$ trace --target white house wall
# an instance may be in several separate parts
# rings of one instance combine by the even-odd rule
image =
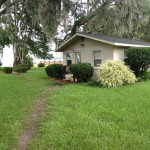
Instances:
[[[125,48],[121,47],[118,47],[114,48],[114,60],[120,60],[124,61],[124,52]]]
[[[101,42],[85,38],[84,42],[84,46],[79,45],[81,44],[80,39],[79,39],[75,42],[74,43],[69,45],[66,49],[63,54],[64,65],[66,65],[66,53],[68,53],[68,52],[72,54],[72,63],[75,63],[75,53],[77,52],[81,52],[81,62],[87,62],[92,64],[93,67],[94,65],[94,61],[93,52],[96,51],[101,51],[101,56],[102,62],[103,62],[108,59],[114,59],[114,57],[116,57],[118,50],[116,50],[114,46],[107,44],[105,44]],[[115,55],[113,54],[116,53]]]

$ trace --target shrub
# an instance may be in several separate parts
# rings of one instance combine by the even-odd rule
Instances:
[[[3,70],[5,73],[10,74],[12,73],[13,69],[12,67],[4,67]]]
[[[25,59],[25,64],[27,64],[29,69],[32,69],[30,68],[34,66],[33,62],[33,58],[31,56],[27,55]]]
[[[48,65],[45,69],[46,73],[49,77],[53,77],[58,79],[61,78],[62,74],[62,69],[63,65],[61,64],[50,64],[52,65]]]
[[[22,67],[18,68],[14,68],[14,71],[20,73],[25,73],[29,70],[28,69],[27,67]]]
[[[0,67],[0,71],[3,71],[3,67]]]
[[[0,66],[2,66],[2,63],[0,59]]]
[[[145,72],[140,76],[138,81],[143,81],[150,80],[150,71],[147,71]]]
[[[79,63],[75,64],[71,64],[70,66],[70,70],[72,74],[76,77],[78,82],[86,82],[90,80],[93,75],[93,66],[92,68],[91,64],[87,63]]]
[[[142,75],[150,66],[150,48],[129,48],[127,52],[127,59],[125,59],[125,62],[128,63],[126,64],[130,66],[131,70],[133,70],[133,71],[137,77],[142,76]]]
[[[15,68],[19,68],[26,67],[29,71],[31,68],[32,67],[28,64],[19,64],[14,67]]]
[[[102,64],[101,65],[98,72],[98,81],[103,85],[101,86],[108,87],[116,87],[121,86],[125,84],[129,84],[134,83],[136,82],[136,78],[133,72],[125,65],[124,66],[124,62],[120,61],[108,60],[104,63]]]
[[[45,64],[44,63],[40,63],[39,62],[38,67],[45,67]]]

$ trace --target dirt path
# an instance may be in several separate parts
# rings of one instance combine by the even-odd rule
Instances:
[[[42,97],[38,98],[38,99],[35,105],[32,107],[30,112],[25,121],[25,124],[27,124],[27,126],[22,132],[18,140],[18,144],[16,149],[19,150],[27,150],[27,146],[32,139],[33,139],[35,135],[37,130],[38,130],[39,123],[44,113],[46,113],[45,104],[45,102],[47,98],[46,96],[44,97]],[[53,84],[48,87],[48,91],[50,91],[50,92],[56,89],[62,87],[60,86],[64,84],[60,84],[56,82],[56,83]]]

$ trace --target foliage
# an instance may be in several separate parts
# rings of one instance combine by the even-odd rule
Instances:
[[[2,66],[2,63],[0,59],[0,66]]]
[[[27,55],[25,59],[25,64],[27,64],[29,69],[32,69],[30,68],[34,66],[33,62],[33,58],[28,55]]]
[[[1,32],[1,27],[5,32],[5,36],[1,38],[4,38],[8,41],[7,38],[9,39],[9,42],[7,42],[0,41],[0,43],[7,45],[11,44],[13,48],[14,58],[14,66],[18,64],[25,64],[26,62],[26,60],[29,54],[32,54],[40,58],[46,59],[44,58],[46,58],[49,51],[48,44],[48,40],[45,33],[43,31],[41,24],[37,23],[33,24],[33,19],[32,17],[27,10],[27,6],[25,1],[19,0],[20,1],[15,1],[13,5],[9,8],[9,11],[7,11],[1,16],[0,21],[0,34]],[[7,5],[6,7],[5,4],[3,9],[5,9],[7,10]],[[10,1],[7,3],[11,3]]]
[[[13,68],[11,67],[4,67],[3,69],[4,73],[11,74],[13,70]]]
[[[144,72],[140,77],[139,75],[138,81],[143,81],[150,80],[150,71],[148,71]]]
[[[61,64],[50,64],[52,65],[48,65],[45,69],[46,74],[50,77],[54,77],[55,78],[60,79],[62,75],[62,69],[63,65]]]
[[[0,71],[3,71],[4,68],[2,67],[0,67]]]
[[[12,69],[16,72],[21,73],[25,73],[29,70],[28,69],[27,67],[20,67]]]
[[[150,66],[150,48],[129,48],[127,52],[127,59],[125,60],[128,66],[129,65],[131,69],[132,70],[133,70],[137,77],[143,75],[144,71],[145,73],[146,71]]]
[[[101,84],[105,87],[116,87],[121,86],[125,84],[129,84],[134,83],[136,82],[136,78],[134,74],[129,68],[130,67],[125,66],[124,63],[125,62],[111,60],[107,60],[107,61],[100,65],[100,67],[98,71],[98,82],[99,80]]]
[[[75,64],[71,64],[70,66],[70,70],[72,74],[76,77],[78,82],[86,82],[90,80],[93,75],[93,66],[92,68],[91,64],[87,63],[79,63]]]
[[[45,67],[45,64],[44,63],[40,63],[39,62],[38,67]]]
[[[15,68],[20,68],[24,67],[28,69],[29,71],[31,68],[29,64],[19,64],[14,67]]]

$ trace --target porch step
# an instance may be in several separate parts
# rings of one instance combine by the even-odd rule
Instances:
[[[65,80],[70,80],[70,82],[73,78],[73,74],[66,74],[65,76]]]

